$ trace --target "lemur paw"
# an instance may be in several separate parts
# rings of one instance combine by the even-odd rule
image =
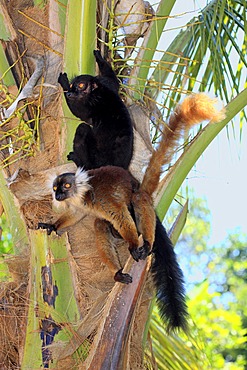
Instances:
[[[150,255],[151,251],[150,250],[150,246],[149,242],[145,240],[143,246],[142,246],[138,249],[139,251],[140,256],[139,257],[140,260],[145,260],[148,255]]]
[[[72,160],[73,162],[74,158],[74,152],[70,152],[67,156],[68,161],[69,160]]]
[[[36,228],[41,229],[45,229],[47,230],[47,234],[49,235],[53,232],[51,231],[57,232],[57,230],[55,226],[56,225],[45,223],[38,223],[38,227]]]
[[[139,248],[129,248],[130,253],[135,261],[138,262],[140,258]]]
[[[94,50],[93,53],[95,57],[96,61],[104,61],[104,59],[101,54],[99,50]]]
[[[138,248],[129,248],[129,250],[134,260],[138,262],[140,260],[145,260],[146,258],[150,253],[150,245],[148,241],[144,241],[144,245]]]
[[[125,273],[122,273],[122,270],[124,269],[120,269],[119,272],[118,270],[114,276],[114,280],[117,282],[123,283],[124,284],[128,284],[132,283],[132,278],[129,274]]]
[[[62,87],[64,91],[68,91],[70,86],[69,85],[69,81],[66,73],[60,73],[58,80],[58,82]]]

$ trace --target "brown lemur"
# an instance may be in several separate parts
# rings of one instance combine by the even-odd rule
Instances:
[[[106,220],[110,222],[124,240],[128,241],[130,253],[135,260],[144,259],[152,251],[154,255],[151,271],[157,291],[157,300],[161,315],[167,322],[168,330],[179,328],[186,330],[187,324],[187,312],[182,271],[177,263],[176,256],[171,243],[161,223],[157,221],[153,205],[152,196],[158,185],[163,165],[169,163],[173,155],[178,141],[183,131],[204,120],[209,120],[216,122],[223,118],[223,112],[217,110],[214,105],[215,101],[201,93],[186,97],[183,102],[176,107],[169,120],[168,125],[164,127],[162,138],[157,148],[153,153],[141,184],[127,171],[121,168],[113,166],[108,166],[90,170],[78,169],[76,173],[65,173],[57,176],[53,183],[53,194],[55,200],[63,205],[65,211],[54,225],[46,225],[49,231],[62,229],[73,223],[72,213],[77,216],[78,212],[92,214],[97,217],[95,227],[98,247],[102,249],[110,247],[104,230],[105,224],[101,225],[99,220]],[[115,273],[115,280],[125,283],[131,283],[131,277],[120,270]],[[143,246],[138,247],[138,234],[143,236]],[[134,214],[135,223],[132,216],[132,210]]]

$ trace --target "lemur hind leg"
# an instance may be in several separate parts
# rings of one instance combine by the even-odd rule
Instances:
[[[96,237],[96,244],[99,252],[101,256],[102,260],[109,268],[114,274],[114,280],[121,283],[128,284],[132,282],[132,277],[128,274],[122,272],[123,268],[122,268],[117,249],[114,243],[111,229],[112,229],[110,223],[104,220],[100,219],[96,219],[94,224]]]
[[[132,205],[134,210],[135,218],[136,223],[138,232],[142,235],[144,241],[143,246],[138,249],[142,249],[140,259],[145,259],[150,253],[152,249],[155,237],[156,217],[151,197],[144,192],[138,191],[133,194],[132,201]]]
[[[112,223],[113,227],[117,230],[124,240],[129,243],[129,250],[134,260],[138,262],[141,259],[146,259],[142,257],[143,251],[143,247],[139,248],[139,243],[138,232],[134,221],[128,209],[127,205],[121,202],[115,204],[115,206],[113,202],[109,205],[109,209],[104,208],[105,219]]]

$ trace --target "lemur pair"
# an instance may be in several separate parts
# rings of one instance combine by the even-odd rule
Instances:
[[[74,223],[73,218],[78,212],[96,215],[95,228],[97,245],[106,256],[105,261],[110,267],[115,269],[115,280],[126,284],[131,283],[132,279],[130,275],[122,272],[121,266],[116,266],[112,260],[107,259],[107,251],[110,247],[109,235],[110,223],[124,240],[128,242],[130,253],[135,260],[145,259],[149,253],[153,252],[151,271],[156,289],[156,295],[161,317],[167,322],[167,331],[179,328],[186,330],[187,326],[187,307],[185,301],[185,295],[183,274],[178,264],[174,249],[165,229],[154,211],[152,196],[158,185],[162,166],[169,163],[174,153],[176,145],[183,131],[204,120],[220,121],[223,114],[215,109],[214,102],[204,94],[198,94],[189,96],[180,104],[176,108],[163,132],[162,137],[157,149],[153,153],[141,184],[127,170],[133,154],[133,129],[131,119],[126,107],[118,94],[119,83],[115,74],[111,67],[102,57],[99,51],[93,51],[101,74],[95,77],[88,75],[77,76],[70,84],[66,74],[60,74],[58,81],[63,88],[66,100],[71,112],[85,122],[78,125],[73,144],[73,152],[69,153],[68,159],[73,160],[79,169],[74,173],[67,173],[59,175],[53,182],[53,193],[55,201],[62,202],[66,210],[54,225],[41,224],[40,226],[56,231]],[[143,240],[143,246],[138,247],[138,237],[141,233]]]

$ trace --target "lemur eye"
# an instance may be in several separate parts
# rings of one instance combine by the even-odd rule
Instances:
[[[81,82],[81,83],[78,84],[78,86],[80,89],[84,88],[85,84]]]
[[[53,186],[53,191],[55,192],[57,190],[57,186]]]
[[[67,190],[68,189],[71,187],[71,184],[69,183],[65,183],[64,186]]]
[[[72,89],[73,85],[74,84],[70,84],[70,89]]]

